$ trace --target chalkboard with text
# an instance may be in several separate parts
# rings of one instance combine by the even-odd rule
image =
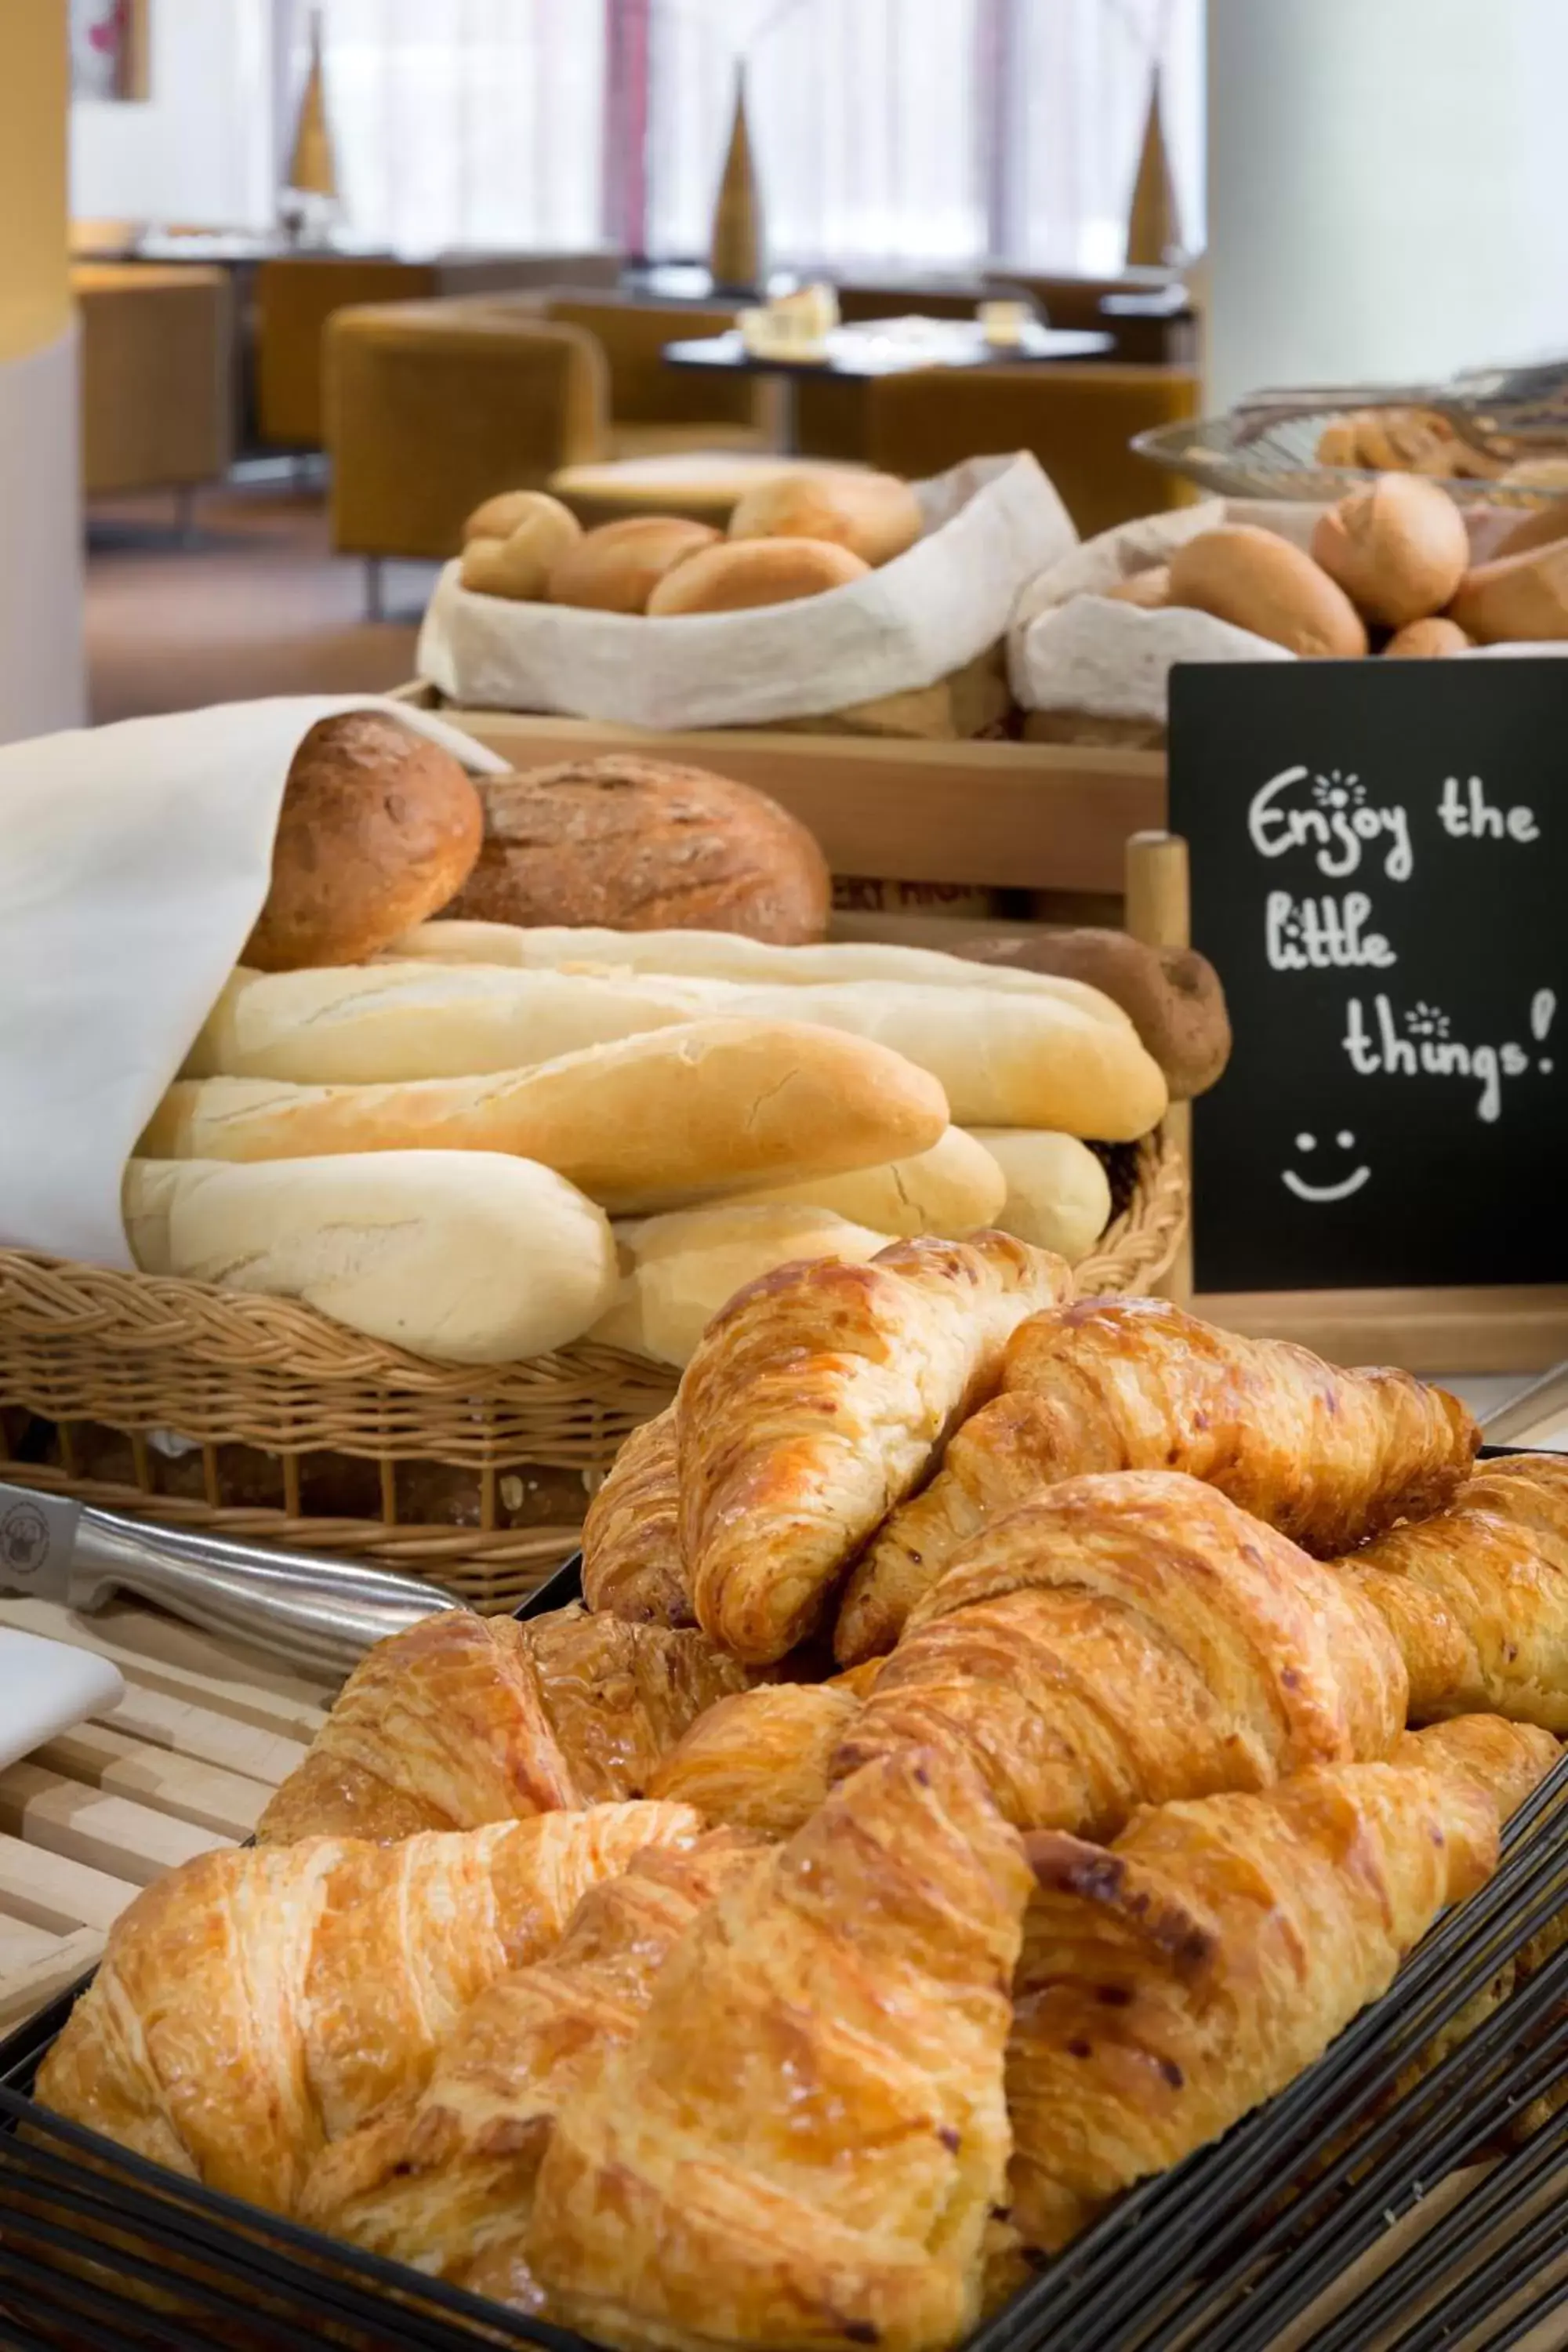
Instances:
[[[1171,679],[1171,826],[1191,843],[1194,944],[1217,966],[1227,994],[1236,1042],[1227,1074],[1194,1110],[1196,1280],[1202,1291],[1568,1281],[1568,658],[1184,666]]]

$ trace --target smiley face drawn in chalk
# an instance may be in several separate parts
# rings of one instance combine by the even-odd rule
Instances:
[[[1364,1163],[1337,1183],[1310,1184],[1293,1169],[1282,1171],[1282,1182],[1299,1199],[1310,1203],[1328,1203],[1346,1200],[1360,1191],[1371,1181],[1372,1170]],[[1302,1132],[1296,1137],[1296,1150],[1305,1157],[1317,1150],[1318,1138],[1309,1132]],[[1355,1143],[1354,1132],[1342,1129],[1333,1139],[1339,1149],[1347,1153],[1353,1150]]]

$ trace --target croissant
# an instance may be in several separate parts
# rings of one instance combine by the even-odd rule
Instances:
[[[1349,1581],[1377,1606],[1394,1631],[1410,1672],[1410,1717],[1417,1723],[1482,1709],[1568,1734],[1568,1463],[1535,1454],[1488,1463],[1447,1510],[1430,1519],[1395,1528],[1340,1565]]]
[[[691,1626],[694,1622],[679,1548],[676,1412],[673,1405],[637,1429],[622,1444],[609,1473],[587,1508],[582,1537],[584,1596],[591,1608],[634,1621],[673,1626]]]
[[[1316,1555],[1343,1552],[1394,1521],[1439,1509],[1468,1473],[1479,1435],[1458,1401],[1397,1370],[1340,1370],[1295,1345],[1224,1333],[1160,1299],[1095,1300],[1031,1318],[1008,1345],[1002,1395],[957,1433],[931,1486],[894,1515],[849,1580],[838,1621],[835,1649],[845,1664],[890,1647],[915,1601],[979,1528],[1060,1478],[1095,1471],[1171,1468],[1199,1477]]]
[[[487,1822],[640,1795],[656,1761],[712,1701],[744,1685],[741,1671],[699,1633],[628,1624],[572,1607],[525,1622],[442,1612],[377,1644],[354,1671],[302,1762],[268,1801],[257,1831],[262,1843],[284,1843],[312,1836],[363,1837],[384,1843],[425,1830],[471,1829]]]
[[[919,2352],[954,2342],[978,2317],[983,2242],[991,2208],[1003,2200],[1009,2141],[1002,2080],[1012,1975],[1030,1881],[1021,1845],[965,1767],[912,1754],[879,1763],[837,1790],[808,1823],[704,1912],[666,1964],[637,2034],[586,2088],[563,2101],[539,2176],[527,2250],[553,2316],[610,2346],[882,2346],[886,2352]]]
[[[1050,1831],[1026,1840],[1039,1890],[1028,1909],[1006,2077],[1016,2145],[1010,2175],[1012,2222],[1026,2247],[1054,2252],[1083,2228],[1109,2199],[1140,2178],[1171,2166],[1289,2082],[1393,1977],[1399,1961],[1444,1907],[1477,1888],[1496,1866],[1499,1792],[1453,1771],[1450,1759],[1436,1769],[1402,1760],[1315,1769],[1259,1795],[1223,1795],[1139,1812],[1109,1851]]]
[[[720,1701],[697,1721],[656,1769],[648,1783],[648,1795],[690,1803],[708,1818],[770,1838],[784,1838],[802,1826],[827,1795],[830,1760],[843,1735],[860,1709],[855,1693],[826,1685],[774,1684]]]
[[[538,2169],[563,2098],[595,2080],[610,2053],[631,2038],[665,1960],[687,1927],[736,1874],[757,1866],[762,1849],[731,1832],[720,1830],[685,1848],[651,1848],[637,1856],[624,1874],[603,1882],[584,1895],[551,1957],[503,1976],[463,2012],[437,2053],[429,2082],[417,2095],[394,2104],[324,2151],[311,2170],[298,2208],[300,2221],[495,2299],[534,2310],[540,2302],[521,2250]]]
[[[696,1617],[715,1641],[752,1664],[774,1662],[814,1631],[837,1578],[889,1511],[922,1478],[952,1427],[998,1385],[1006,1338],[1031,1312],[1068,1294],[1071,1277],[1063,1261],[998,1233],[980,1233],[966,1242],[900,1240],[862,1265],[825,1260],[787,1265],[745,1287],[710,1324],[686,1370],[678,1400],[680,1542]]]
[[[1261,1787],[1310,1766],[1384,1756],[1405,1724],[1405,1681],[1398,1653],[1380,1616],[1339,1578],[1208,1486],[1178,1473],[1131,1472],[1067,1480],[978,1538],[914,1611],[903,1637],[838,1747],[832,1770],[842,1776],[890,1751],[927,1746],[968,1756],[1010,1822],[1022,1829],[1058,1828],[1102,1840],[1118,1831],[1137,1805]]]
[[[500,1823],[461,1834],[416,1834],[393,1846],[319,1838],[288,1847],[217,1851],[174,1870],[139,1895],[114,1927],[103,1962],[39,2072],[37,2095],[44,2105],[180,2173],[279,2212],[290,2212],[321,2147],[355,2126],[386,2101],[418,2086],[458,2015],[505,1970],[528,1965],[552,1949],[582,1895],[649,1844],[689,1843],[703,1825],[687,1806],[633,1802]]]

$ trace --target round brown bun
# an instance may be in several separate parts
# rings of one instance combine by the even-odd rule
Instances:
[[[728,535],[735,542],[763,539],[798,539],[832,543],[848,549],[868,565],[880,565],[910,549],[921,536],[924,525],[919,503],[908,483],[889,474],[846,471],[815,473],[799,471],[777,476],[761,483],[741,499],[731,514]]]
[[[1344,591],[1304,551],[1273,532],[1250,525],[1225,525],[1199,535],[1176,551],[1171,562],[1170,602],[1196,609],[1279,644],[1302,658],[1348,658],[1364,656],[1369,649],[1366,628]]]
[[[471,512],[462,527],[463,543],[480,538],[508,539],[525,526],[534,525],[553,535],[562,550],[583,534],[581,526],[570,509],[548,493],[535,490],[519,490],[501,493],[488,499]]]
[[[847,548],[805,538],[717,545],[688,559],[662,581],[647,605],[650,618],[706,614],[765,606],[809,597],[845,585],[866,575],[870,566]]]
[[[289,770],[275,838],[270,891],[240,961],[266,971],[356,963],[375,955],[411,926],[440,911],[467,880],[479,854],[484,810],[473,782],[453,755],[381,711],[360,710],[321,720],[305,735]]]
[[[541,493],[521,492],[489,501],[469,521],[489,514],[496,520],[494,532],[474,532],[467,527],[460,572],[461,585],[471,591],[532,602],[544,596],[551,570],[584,536],[579,522],[563,504]]]
[[[721,534],[711,527],[682,518],[652,516],[628,519],[603,525],[584,534],[552,568],[547,583],[548,599],[559,604],[631,614],[645,613],[652,594],[671,569],[721,541]]]
[[[1489,560],[1494,561],[1551,544],[1561,539],[1568,538],[1568,495],[1552,498],[1547,504],[1529,511],[1508,530],[1492,549]]]
[[[1311,541],[1311,557],[1342,586],[1366,618],[1394,629],[1440,612],[1457,591],[1469,563],[1469,541],[1464,518],[1451,496],[1434,480],[1413,474],[1389,473],[1372,485],[1352,493],[1319,519]]]
[[[1447,657],[1468,650],[1474,642],[1458,624],[1443,615],[1425,617],[1408,624],[1390,638],[1383,652],[1385,658],[1404,659]]]
[[[1171,573],[1169,565],[1154,565],[1130,576],[1107,593],[1110,600],[1126,603],[1145,610],[1167,609],[1171,603]]]
[[[798,821],[767,796],[721,775],[634,755],[616,755],[482,781],[486,835],[475,870],[447,911],[448,917],[527,926],[563,924],[633,930],[663,929],[717,929],[789,946],[819,940],[826,930],[832,893],[826,864],[814,837]]]

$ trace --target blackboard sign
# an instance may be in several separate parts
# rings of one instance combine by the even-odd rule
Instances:
[[[1236,1034],[1229,1070],[1194,1111],[1196,1280],[1203,1291],[1568,1280],[1568,657],[1182,667],[1171,680],[1171,826],[1191,843],[1194,942],[1219,969]]]

